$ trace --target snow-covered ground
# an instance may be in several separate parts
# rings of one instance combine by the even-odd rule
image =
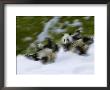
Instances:
[[[27,58],[21,55],[18,55],[17,58],[17,74],[94,74],[94,45],[93,43],[88,51],[88,54],[85,56],[80,56],[71,52],[64,52],[62,48],[60,50],[57,55],[56,59],[54,63],[48,64],[45,65],[38,61],[34,61]]]

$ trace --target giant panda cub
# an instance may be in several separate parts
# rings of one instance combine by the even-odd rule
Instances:
[[[38,57],[43,64],[47,63],[51,63],[55,61],[56,54],[59,50],[59,46],[55,43],[53,42],[51,38],[46,38],[47,42],[47,44],[46,44],[42,47],[42,51],[41,49],[38,53],[37,51],[37,57],[38,55],[37,59]]]
[[[37,53],[37,58],[39,58],[39,59],[43,64],[50,63],[54,62],[56,56],[56,52],[55,54],[52,50],[53,49],[45,48],[43,49],[38,52]]]
[[[38,43],[37,45],[37,49],[36,53],[35,53],[32,55],[28,55],[28,57],[30,57],[34,59],[35,61],[39,61],[38,60],[42,62],[43,64],[50,63],[54,62],[56,56],[56,52],[58,52],[59,48],[57,44],[53,42],[50,38],[46,38],[46,39],[48,43],[45,45],[41,44],[43,43]]]
[[[70,50],[70,48],[72,41],[72,37],[67,33],[65,33],[62,38],[61,40],[61,44],[63,47],[65,52],[66,51]]]
[[[86,54],[86,52],[88,49],[88,45],[84,43],[82,38],[75,39],[74,40],[72,36],[68,34],[64,34],[64,36],[62,38],[62,45],[65,51],[69,51],[69,50],[76,53],[81,54],[79,55]]]
[[[72,38],[72,42],[71,47],[72,51],[79,51],[79,54],[86,54],[87,51],[89,47],[94,41],[92,36],[85,36],[81,35],[81,31],[79,30],[77,30],[77,32],[76,30],[74,34],[70,34],[70,35]]]

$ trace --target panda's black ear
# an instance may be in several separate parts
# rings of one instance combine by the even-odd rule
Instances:
[[[70,32],[69,35],[72,35]]]

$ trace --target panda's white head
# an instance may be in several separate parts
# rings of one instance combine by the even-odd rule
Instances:
[[[67,44],[71,42],[72,42],[72,37],[67,33],[66,32],[62,38],[62,42],[63,44]]]

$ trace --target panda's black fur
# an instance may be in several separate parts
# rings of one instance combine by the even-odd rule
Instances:
[[[81,39],[81,31],[79,30],[77,30],[74,34],[73,36],[71,33],[68,35],[71,35],[73,40],[76,40]]]
[[[33,53],[35,54],[26,55],[24,55],[28,58],[32,59],[36,61],[40,60],[40,58],[38,58],[37,53]]]
[[[62,45],[64,49],[64,51],[66,51],[70,50],[71,43],[66,43],[68,44],[62,44]]]
[[[88,44],[89,45],[93,43],[93,38],[89,37],[84,37],[86,36],[82,37],[84,43]]]
[[[51,38],[46,38],[48,43],[46,45],[45,44],[43,48],[49,48],[53,50],[53,52],[57,52],[59,49],[58,45],[57,44],[53,42]]]
[[[84,48],[77,46],[76,49],[80,52],[77,54],[81,55],[86,54],[86,51],[82,49]]]
[[[48,62],[48,57],[42,57],[41,62],[42,60],[43,65],[44,64]]]

